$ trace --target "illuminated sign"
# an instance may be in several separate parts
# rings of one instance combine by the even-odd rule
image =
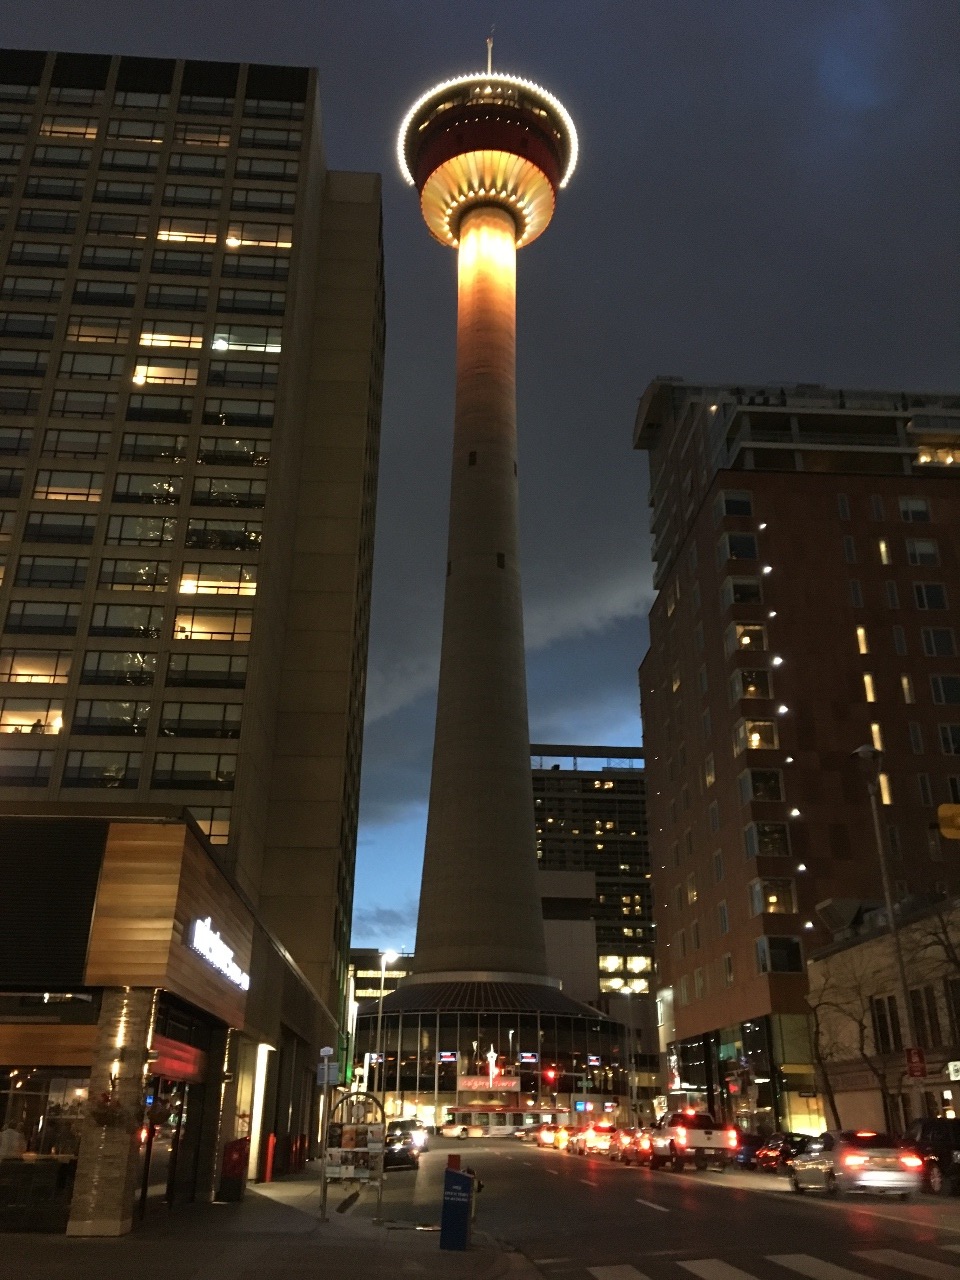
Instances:
[[[519,1052],[519,1062],[522,1064],[535,1064],[539,1062],[539,1054],[535,1052]]]
[[[458,1053],[455,1051],[438,1051],[438,1061],[441,1063],[456,1063],[458,1059]]]
[[[597,1055],[588,1055],[587,1060],[587,1066],[601,1066],[601,1058]]]
[[[191,928],[189,944],[204,960],[223,975],[226,979],[243,991],[248,991],[250,984],[250,975],[241,969],[234,958],[234,952],[223,940],[219,933],[213,930],[211,916],[203,920],[195,920]]]
[[[462,1092],[495,1091],[520,1091],[520,1077],[505,1077],[501,1075],[497,1076],[492,1086],[488,1075],[482,1076],[462,1076],[457,1078],[457,1091]]]

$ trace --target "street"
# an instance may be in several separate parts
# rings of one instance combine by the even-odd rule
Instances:
[[[896,1280],[907,1275],[935,1280],[960,1280],[960,1200],[919,1195],[908,1204],[875,1196],[832,1200],[816,1195],[795,1196],[785,1178],[755,1172],[675,1173],[626,1167],[603,1156],[578,1157],[504,1139],[493,1142],[446,1143],[435,1140],[417,1175],[389,1175],[384,1214],[402,1216],[404,1200],[415,1214],[437,1203],[446,1153],[452,1150],[479,1173],[485,1185],[478,1202],[477,1226],[523,1253],[547,1277],[602,1280],[688,1280],[691,1274],[705,1280],[790,1280],[800,1275],[815,1280]],[[400,1187],[403,1177],[415,1178],[417,1189]]]

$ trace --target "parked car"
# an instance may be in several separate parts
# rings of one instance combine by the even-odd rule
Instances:
[[[385,1139],[383,1161],[383,1170],[394,1169],[418,1169],[421,1149],[417,1146],[411,1133],[396,1132],[392,1135],[388,1133]]]
[[[960,1195],[960,1120],[943,1118],[916,1119],[908,1126],[904,1142],[923,1159],[922,1181],[923,1189],[933,1194]]]
[[[755,1159],[757,1169],[783,1174],[788,1171],[789,1162],[801,1141],[806,1135],[793,1132],[778,1132],[770,1136],[756,1151]]]
[[[722,1172],[732,1161],[738,1146],[738,1130],[717,1123],[711,1114],[688,1109],[664,1116],[659,1126],[651,1132],[651,1144],[650,1168],[655,1170],[667,1163],[677,1172],[681,1172],[689,1162],[698,1170],[704,1170],[711,1164]]]
[[[734,1160],[736,1167],[744,1169],[753,1169],[757,1167],[757,1151],[766,1144],[767,1138],[759,1134],[740,1131],[738,1135],[738,1145]]]
[[[874,1192],[897,1195],[905,1200],[921,1187],[923,1160],[916,1152],[902,1146],[891,1135],[870,1130],[826,1132],[805,1142],[804,1149],[793,1156],[789,1175],[793,1192],[802,1193],[809,1189],[818,1189],[834,1197],[846,1192]]]
[[[386,1132],[387,1139],[400,1135],[409,1134],[420,1151],[428,1151],[428,1130],[422,1122],[414,1118],[398,1120],[392,1120],[388,1122]]]

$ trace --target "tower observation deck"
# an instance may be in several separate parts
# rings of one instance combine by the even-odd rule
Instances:
[[[465,980],[554,985],[546,972],[533,813],[519,559],[515,366],[516,324],[516,251],[540,236],[552,218],[558,190],[568,182],[577,159],[577,134],[568,113],[552,95],[526,80],[490,71],[447,81],[420,97],[402,121],[397,155],[405,178],[419,190],[422,214],[434,238],[458,251],[458,310],[456,391],[447,570],[435,739],[414,970],[408,984]]]

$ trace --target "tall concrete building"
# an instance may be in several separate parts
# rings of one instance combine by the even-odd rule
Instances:
[[[636,420],[636,446],[648,452],[657,596],[650,615],[650,648],[640,672],[663,1022],[672,1090],[753,1124],[805,1130],[826,1120],[815,1086],[809,1034],[805,960],[861,902],[881,902],[881,876],[867,788],[877,786],[883,847],[897,899],[957,892],[957,871],[936,830],[936,805],[960,798],[960,675],[956,631],[960,503],[952,468],[960,453],[960,396],[831,390],[820,386],[705,386],[658,378],[645,391]],[[881,753],[879,775],[865,776],[852,753],[863,745]]]
[[[333,1044],[342,1024],[352,902],[383,362],[384,314],[379,176],[328,171],[323,158],[316,72],[303,68],[4,50],[0,55],[0,266],[0,534],[5,565],[0,604],[0,805],[6,813],[98,815],[113,819],[180,813],[306,985],[324,1011],[317,1034]]]

